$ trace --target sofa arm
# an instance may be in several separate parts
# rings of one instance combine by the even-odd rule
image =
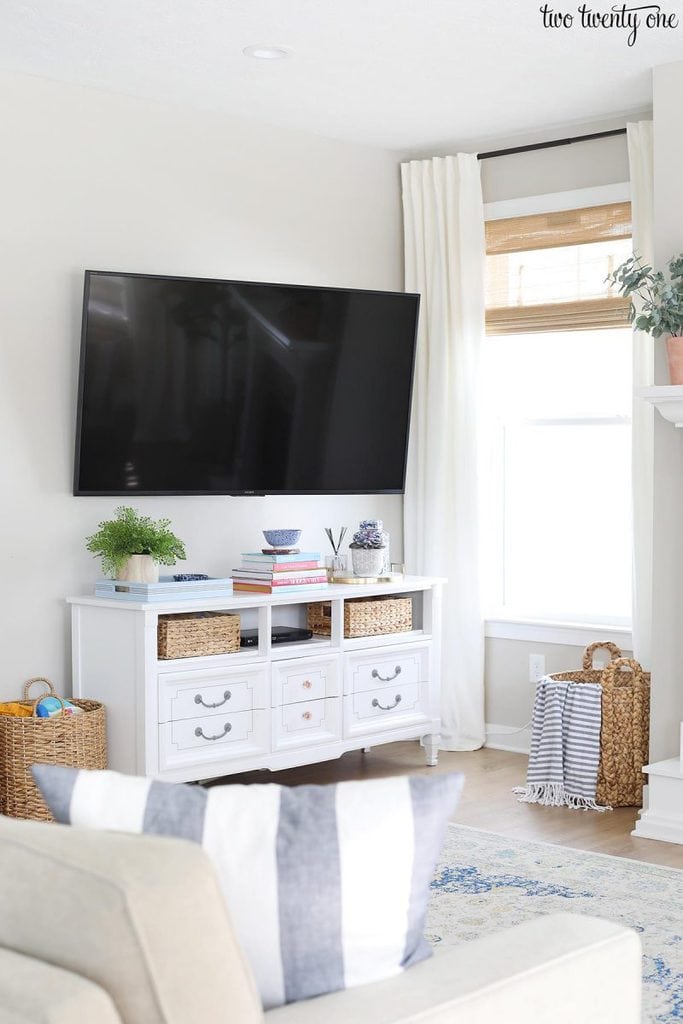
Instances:
[[[267,1024],[393,1024],[450,1024],[456,1021],[479,1024],[503,1021],[507,1024],[628,1024],[640,1023],[641,989],[641,944],[635,933],[602,920],[570,914],[541,917],[518,927],[446,950],[437,951],[434,957],[413,967],[395,978],[271,1010],[266,1015]]]
[[[0,1024],[91,1024],[121,1024],[121,1019],[107,993],[94,983],[76,974],[0,947]]]
[[[212,866],[203,850],[195,843],[152,835],[131,835],[0,817],[0,946],[91,980],[107,993],[124,1024],[223,1024],[229,1006],[238,1024],[262,1024],[263,1014],[251,973],[232,930]]]

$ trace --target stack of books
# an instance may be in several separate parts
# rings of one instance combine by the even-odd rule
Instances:
[[[321,589],[327,585],[327,575],[319,552],[299,552],[281,553],[243,553],[242,558],[242,567],[233,570],[233,591],[272,594],[286,593]]]

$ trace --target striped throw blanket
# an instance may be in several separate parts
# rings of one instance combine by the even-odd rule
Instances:
[[[586,808],[601,811],[611,809],[596,804],[596,792],[600,753],[601,707],[602,687],[598,684],[578,683],[554,680],[545,676],[537,685],[532,724],[532,736],[526,786],[514,788],[520,801],[553,806],[566,806],[572,808]]]

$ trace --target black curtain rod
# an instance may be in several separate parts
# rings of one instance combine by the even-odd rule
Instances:
[[[482,160],[552,148],[569,145],[576,143],[617,136],[626,134],[626,128],[623,128],[566,138],[528,145],[486,152],[478,154],[478,159]]]

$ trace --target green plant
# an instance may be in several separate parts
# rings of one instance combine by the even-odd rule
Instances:
[[[683,335],[683,253],[673,257],[668,262],[668,279],[662,271],[656,271],[636,254],[634,254],[605,279],[612,285],[617,287],[620,293],[631,300],[629,318],[636,328],[657,338],[665,334],[672,335]],[[638,303],[634,303],[634,297],[640,299]]]
[[[172,565],[177,559],[186,559],[185,544],[169,530],[170,520],[166,519],[155,521],[130,507],[120,507],[115,510],[116,518],[99,524],[99,531],[86,539],[87,550],[102,557],[102,567],[105,574],[115,577],[130,556],[137,554],[150,555],[157,564]]]

